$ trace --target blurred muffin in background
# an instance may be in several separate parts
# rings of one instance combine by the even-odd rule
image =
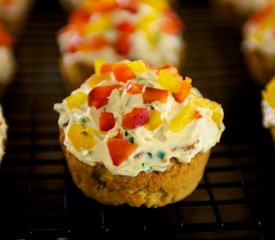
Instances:
[[[242,48],[245,58],[247,64],[253,78],[258,83],[262,85],[266,84],[273,76],[275,73],[275,8],[275,2],[267,6],[253,15],[245,24],[243,28],[243,37]]]
[[[59,0],[59,1],[61,5],[66,11],[70,11],[74,10],[78,8],[86,7],[92,2],[95,0]],[[135,0],[136,2],[138,1],[147,3],[151,2],[151,4],[158,4],[161,2],[166,2],[170,4],[175,10],[178,6],[178,0],[162,0],[158,1],[150,0]],[[116,0],[116,2],[120,2],[122,3],[124,1],[118,0]],[[110,0],[109,2],[115,2],[111,0]],[[95,2],[102,2],[100,0],[98,1]],[[104,1],[107,2],[106,0]]]
[[[267,5],[271,2],[275,2],[274,0],[212,0],[211,2],[214,12],[215,10],[215,15],[218,15],[219,19],[219,20],[223,20],[223,22],[228,24],[231,25],[236,25],[240,27],[241,27],[244,22],[250,18],[253,14]]]
[[[27,16],[28,12],[32,6],[33,0],[0,0],[0,20],[5,26],[10,33],[14,34],[18,34],[20,31],[22,27]]]
[[[16,66],[15,59],[13,51],[13,45],[14,41],[12,36],[8,33],[7,33],[4,28],[0,23],[0,97],[1,97],[5,90],[5,89],[9,84],[11,82],[16,70]]]
[[[159,66],[169,64],[179,67],[184,59],[184,54],[185,44],[183,38],[183,23],[179,17],[170,8],[166,1],[131,1],[121,4],[116,1],[112,1],[100,0],[102,1],[92,2],[88,7],[79,9],[75,11],[70,15],[68,25],[59,31],[58,36],[58,42],[61,54],[60,65],[61,73],[65,81],[67,89],[71,91],[79,87],[82,82],[94,72],[93,65],[95,59],[103,59],[112,62],[124,59],[140,59],[148,61],[152,65]]]
[[[7,127],[8,129],[6,122],[6,121],[3,115],[2,107],[0,104],[0,166],[3,158],[3,156],[5,152],[5,144],[7,137]]]
[[[263,125],[264,127],[270,130],[274,145],[275,145],[275,76],[274,76],[269,83],[265,86],[265,90],[262,91],[262,100],[261,105],[262,105]]]

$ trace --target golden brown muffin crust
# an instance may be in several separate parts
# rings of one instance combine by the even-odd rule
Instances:
[[[174,159],[171,161],[173,166],[163,172],[159,172],[155,171],[150,173],[141,172],[135,177],[118,175],[114,175],[103,166],[99,164],[94,167],[86,164],[79,160],[67,150],[63,143],[65,135],[63,130],[60,130],[60,141],[62,148],[65,157],[74,182],[79,189],[87,196],[96,200],[104,204],[113,205],[118,205],[127,204],[134,207],[138,207],[144,205],[147,207],[160,207],[175,202],[180,201],[192,192],[196,188],[202,177],[210,154],[210,149],[208,152],[199,154],[193,158],[190,164],[183,164],[178,162]]]

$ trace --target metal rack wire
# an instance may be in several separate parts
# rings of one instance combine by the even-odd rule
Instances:
[[[268,239],[271,222],[269,218],[269,209],[272,205],[270,200],[271,172],[268,161],[275,157],[269,134],[261,125],[260,100],[260,88],[252,82],[246,70],[239,47],[241,39],[240,32],[234,28],[220,26],[212,17],[207,1],[189,1],[181,2],[180,13],[186,24],[185,37],[187,44],[186,61],[182,73],[192,77],[194,86],[198,87],[205,96],[222,103],[224,108],[226,129],[220,143],[213,150],[203,179],[195,192],[183,201],[159,209],[133,208],[125,206],[118,207],[104,206],[84,196],[73,184],[58,142],[57,114],[52,110],[54,103],[61,101],[66,95],[58,69],[58,50],[56,42],[56,32],[65,24],[66,15],[55,0],[48,1],[38,0],[31,13],[16,48],[18,63],[18,74],[7,91],[2,103],[9,127],[6,155],[1,166],[0,179],[0,216],[2,220],[0,239],[86,239],[93,236],[112,236],[127,231],[133,232],[137,236],[166,236],[170,239]]]

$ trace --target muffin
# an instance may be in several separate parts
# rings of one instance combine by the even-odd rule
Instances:
[[[253,14],[263,8],[271,2],[275,2],[274,0],[212,0],[211,2],[212,6],[215,11],[215,14],[219,16],[219,19],[221,19],[226,23],[230,25],[233,25],[241,27],[243,23],[249,19]]]
[[[91,0],[59,0],[60,3],[63,8],[67,11],[72,11],[79,8],[86,7],[93,1]],[[176,8],[178,5],[178,0],[160,0],[156,1],[148,0],[131,0],[129,1],[135,4],[137,1],[142,2],[148,3],[152,5],[161,6],[171,4],[172,7]],[[107,1],[107,0],[100,0],[93,3],[91,4],[99,4],[106,3]],[[108,0],[109,1],[108,2],[112,2],[114,4],[118,1],[116,0]]]
[[[5,151],[5,144],[7,137],[7,125],[5,119],[3,115],[2,107],[0,104],[0,164],[1,164]]]
[[[5,26],[10,33],[14,34],[18,34],[20,31],[22,27],[27,16],[27,14],[31,7],[33,0],[0,0],[0,20]]]
[[[1,97],[9,83],[11,82],[15,72],[16,67],[14,55],[13,50],[13,45],[14,41],[12,36],[5,31],[4,27],[0,24],[0,97]]]
[[[202,97],[199,91],[191,85],[192,80],[188,77],[183,79],[175,67],[168,65],[161,68],[153,67],[141,60],[130,61],[124,60],[112,63],[101,61],[95,63],[96,72],[82,84],[80,88],[74,91],[60,103],[54,104],[54,110],[60,114],[58,122],[60,133],[60,143],[70,171],[75,184],[85,195],[101,203],[109,205],[129,205],[135,207],[143,206],[155,208],[182,200],[196,188],[202,177],[208,160],[211,149],[219,140],[224,129],[223,118],[223,110],[220,104]]]
[[[270,130],[274,145],[275,145],[275,76],[274,76],[269,83],[265,86],[265,90],[262,91],[262,101],[261,101],[263,120],[263,126],[268,129]]]
[[[275,73],[275,33],[274,35],[275,27],[275,3],[269,5],[260,11],[255,14],[244,26],[243,31],[243,37],[242,48],[248,68],[251,73],[252,77],[258,84],[263,85],[267,83],[271,79]]]
[[[101,5],[92,4],[89,8],[84,8],[76,10],[70,15],[68,25],[59,31],[58,36],[58,42],[61,56],[60,61],[60,68],[62,77],[69,92],[79,87],[83,81],[91,75],[94,71],[94,66],[93,64],[95,59],[104,59],[110,62],[115,62],[124,59],[141,59],[146,60],[153,65],[158,66],[169,64],[179,67],[184,56],[184,43],[182,34],[183,24],[179,17],[166,5],[149,4],[136,1],[131,1],[126,4],[119,4],[111,5],[105,0]]]

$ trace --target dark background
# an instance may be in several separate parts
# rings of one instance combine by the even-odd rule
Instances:
[[[275,156],[271,138],[268,131],[262,127],[262,118],[260,109],[261,87],[254,83],[246,68],[240,48],[242,38],[240,29],[235,26],[225,25],[214,16],[207,1],[180,1],[177,11],[185,23],[184,36],[187,44],[186,59],[182,69],[182,76],[190,76],[193,80],[193,86],[199,88],[203,95],[222,104],[225,112],[224,122],[226,127],[219,144],[214,147],[204,176],[196,191],[183,201],[157,209],[104,206],[84,196],[73,184],[58,142],[58,115],[53,110],[53,104],[62,100],[66,95],[58,68],[59,54],[56,39],[57,32],[66,22],[66,14],[55,0],[36,0],[15,48],[18,65],[18,73],[1,101],[9,127],[6,154],[3,160],[0,172],[0,239],[95,239],[118,236],[124,239],[133,237],[166,237],[172,239],[274,239],[273,228],[274,199],[271,195],[273,191],[273,163]]]

